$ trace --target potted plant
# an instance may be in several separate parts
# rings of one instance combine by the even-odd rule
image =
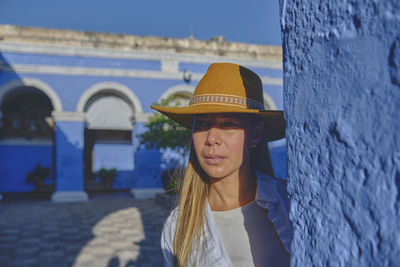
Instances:
[[[97,176],[101,178],[104,184],[107,189],[112,189],[113,182],[117,174],[116,168],[106,168],[102,167],[97,173]]]
[[[44,187],[44,181],[49,177],[51,169],[47,167],[42,167],[40,163],[38,163],[33,171],[29,172],[26,177],[25,182],[29,184],[29,183],[33,183],[35,186],[35,191],[38,192]]]

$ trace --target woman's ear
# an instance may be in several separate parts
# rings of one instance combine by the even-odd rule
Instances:
[[[250,146],[253,148],[257,147],[260,142],[261,142],[264,130],[264,123],[262,122],[260,122],[255,126],[253,128],[252,138]]]

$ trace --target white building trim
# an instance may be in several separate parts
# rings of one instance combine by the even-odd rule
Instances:
[[[88,195],[86,192],[82,191],[58,191],[54,193],[53,193],[51,198],[52,200],[52,202],[59,203],[78,202],[85,202],[89,200]]]
[[[146,70],[126,69],[105,68],[91,67],[60,66],[46,65],[11,64],[6,66],[0,64],[0,70],[4,71],[25,73],[44,74],[75,76],[85,76],[108,77],[140,78],[157,79],[164,79],[183,80],[184,72],[166,72]],[[264,76],[261,79],[263,84],[274,85],[282,85],[284,81],[280,78],[276,78]],[[191,80],[198,81],[203,77],[204,73],[192,73]]]
[[[155,198],[157,194],[160,194],[165,193],[165,190],[161,188],[154,188],[144,189],[133,188],[130,192],[132,196],[136,199],[151,199]]]
[[[202,55],[186,53],[180,53],[165,51],[162,52],[138,50],[134,51],[126,51],[103,48],[84,48],[64,46],[33,45],[7,42],[0,42],[0,51],[5,52],[40,54],[54,55],[71,56],[94,57],[106,58],[129,59],[152,60],[168,60],[188,63],[209,64],[216,62],[229,62],[238,64],[249,67],[280,69],[282,69],[282,61],[271,61],[252,59],[248,59],[229,57],[220,56]]]
[[[0,105],[4,100],[9,92],[14,89],[18,87],[22,87],[27,86],[34,87],[41,91],[46,95],[48,96],[52,104],[53,108],[54,111],[58,112],[62,112],[63,108],[62,109],[62,104],[56,92],[47,84],[40,80],[31,78],[21,78],[19,79],[13,80],[5,84],[0,87]]]
[[[263,92],[264,104],[266,110],[277,110],[277,109],[276,105],[274,101],[267,93]]]
[[[85,119],[85,114],[82,112],[57,112],[53,111],[52,113],[52,117],[56,122],[59,121],[80,122],[83,122]]]
[[[188,95],[189,99],[192,96],[195,88],[192,86],[187,85],[185,84],[181,84],[183,85],[178,85],[170,88],[163,93],[160,97],[158,101],[159,102],[163,99],[165,99],[172,95],[181,93],[182,94]]]
[[[133,113],[136,116],[142,114],[143,112],[142,106],[140,101],[136,95],[126,86],[122,84],[114,82],[102,82],[94,85],[85,91],[81,96],[78,102],[77,108],[77,112],[81,113],[85,113],[85,107],[90,98],[99,93],[107,92],[115,94],[121,97],[127,101],[129,105],[133,108]]]

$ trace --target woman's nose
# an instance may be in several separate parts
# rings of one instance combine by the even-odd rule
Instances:
[[[214,145],[219,144],[221,143],[221,139],[220,134],[218,129],[214,128],[210,128],[208,131],[206,140],[206,144],[209,145]]]

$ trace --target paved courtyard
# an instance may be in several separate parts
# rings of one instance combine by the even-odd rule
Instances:
[[[161,205],[160,201],[154,200],[136,200],[127,196],[111,196],[95,198],[83,203],[53,203],[49,201],[24,201],[0,203],[0,266],[48,266],[55,267],[72,266],[76,267],[91,266],[121,267],[136,266],[162,266],[162,253],[160,247],[160,235],[163,222],[169,212],[169,205]]]

